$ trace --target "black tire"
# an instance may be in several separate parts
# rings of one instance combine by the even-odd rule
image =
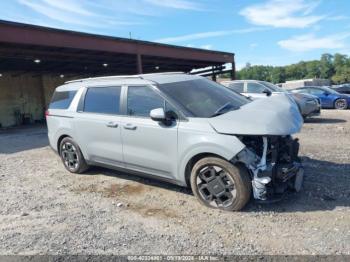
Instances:
[[[344,110],[348,108],[348,104],[346,99],[340,98],[336,100],[335,99],[334,106],[335,109]]]
[[[74,173],[82,173],[88,170],[89,167],[85,160],[80,148],[74,140],[69,137],[66,137],[61,141],[59,151],[61,159],[65,167],[69,172]]]
[[[199,201],[202,204],[208,207],[220,209],[228,211],[239,211],[249,202],[252,190],[251,180],[248,172],[244,166],[235,166],[231,163],[223,159],[216,157],[206,157],[197,162],[192,169],[190,180],[192,191]],[[220,191],[218,194],[214,191]],[[215,171],[212,170],[213,167]]]

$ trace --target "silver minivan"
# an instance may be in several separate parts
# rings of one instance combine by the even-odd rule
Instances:
[[[288,97],[273,97],[252,101],[241,95],[203,77],[181,73],[163,73],[146,75],[101,77],[71,81],[56,88],[46,115],[50,145],[60,156],[66,169],[73,173],[82,173],[93,165],[123,170],[190,187],[200,202],[209,207],[227,210],[241,210],[252,196],[259,201],[266,202],[280,198],[288,189],[300,191],[303,179],[303,169],[298,157],[299,143],[291,135],[300,131],[303,122],[297,107]]]

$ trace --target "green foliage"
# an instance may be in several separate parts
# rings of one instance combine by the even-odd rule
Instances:
[[[341,83],[350,82],[350,58],[346,55],[337,53],[333,55],[326,53],[321,56],[320,60],[302,61],[298,63],[285,66],[278,66],[274,67],[272,66],[252,65],[248,62],[244,68],[237,72],[237,79],[251,79],[269,81],[269,82],[278,83],[284,82],[288,80],[293,80],[313,78],[318,78],[331,79],[333,83],[339,84]]]

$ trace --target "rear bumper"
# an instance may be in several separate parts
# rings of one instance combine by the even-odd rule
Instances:
[[[51,134],[49,133],[48,132],[48,136],[49,144],[50,148],[56,153],[58,153],[56,146],[54,146],[53,140],[54,140]]]

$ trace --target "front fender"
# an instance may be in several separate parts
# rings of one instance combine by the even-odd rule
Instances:
[[[195,156],[201,154],[205,153],[214,154],[219,156],[229,161],[246,146],[235,136],[231,135],[224,135],[216,133],[208,133],[199,135],[183,134],[179,133],[179,165],[177,177],[179,181],[181,181],[186,184],[185,172],[187,163]]]

